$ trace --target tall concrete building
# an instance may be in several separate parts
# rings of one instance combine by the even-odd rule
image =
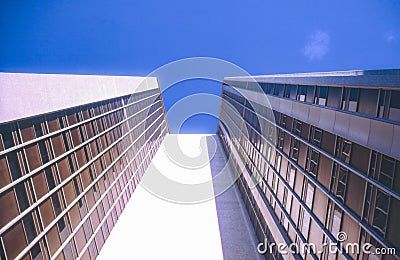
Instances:
[[[274,259],[288,258],[371,259],[384,257],[355,252],[347,245],[371,243],[371,250],[378,248],[395,248],[398,255],[400,247],[400,70],[379,70],[375,71],[354,71],[323,73],[311,73],[246,77],[230,77],[224,79],[218,133],[222,138],[226,154],[235,157],[235,167],[238,174],[238,183],[259,241],[267,241],[269,245],[280,244],[287,245],[285,256],[273,245],[266,253],[266,257]],[[297,253],[295,249],[312,243],[317,247]],[[333,244],[337,250],[330,250],[324,244]],[[396,256],[385,256],[388,260]]]
[[[51,75],[0,73],[0,259],[95,259],[99,255],[105,259],[116,256],[123,258],[192,258],[200,255],[205,259],[313,259],[389,259],[398,257],[400,249],[400,88],[400,70],[356,71],[224,78],[217,136],[198,137],[169,135],[169,130],[157,78],[69,75]],[[395,249],[397,256],[391,251],[385,256],[347,250],[355,244],[362,245],[371,243],[370,252],[379,249]],[[196,179],[205,187],[207,196],[189,206],[186,199],[199,190]],[[192,147],[189,157],[174,146],[180,141]],[[178,193],[184,198],[178,203],[171,203]],[[162,192],[149,191],[146,181]],[[175,185],[180,181],[165,182],[182,178],[184,185]],[[295,250],[311,244],[308,251]],[[201,161],[198,168],[192,166],[196,159]],[[221,173],[228,174],[230,178],[219,178]],[[167,149],[172,142],[173,150]]]
[[[98,254],[162,141],[168,130],[159,87],[156,78],[63,75],[49,75],[0,73],[0,259],[94,259]]]

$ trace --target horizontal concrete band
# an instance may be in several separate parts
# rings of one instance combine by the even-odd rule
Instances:
[[[234,87],[240,94],[245,96],[249,101],[254,102],[260,105],[268,107],[279,112],[300,120],[306,123],[317,127],[334,134],[338,135],[369,148],[399,160],[400,156],[400,146],[396,144],[400,143],[400,125],[395,122],[387,121],[358,113],[346,111],[339,109],[313,104],[298,101],[286,98],[269,95],[265,95],[264,93],[252,90],[247,90],[240,87]]]
[[[272,109],[297,119],[301,120],[306,123],[315,126],[324,130],[343,137],[357,143],[397,159],[400,159],[400,146],[398,146],[400,139],[400,126],[395,124],[357,115],[353,113],[347,113],[343,111],[323,107],[276,97],[274,96],[268,96],[268,103]],[[248,99],[261,105],[266,105],[265,97],[265,95],[259,95],[253,92],[245,90],[240,91],[245,94]]]
[[[109,76],[87,75],[44,74],[8,73],[0,73],[0,124],[7,122],[60,110],[91,103],[132,94],[158,88],[158,82],[156,78],[152,77]]]

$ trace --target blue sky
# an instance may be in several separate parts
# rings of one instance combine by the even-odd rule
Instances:
[[[213,0],[193,1],[173,1],[83,0],[35,1],[1,0],[0,5],[0,71],[13,72],[126,75],[146,75],[155,69],[174,60],[197,56],[215,57],[232,62],[253,74],[290,73],[296,72],[362,69],[400,68],[400,0],[346,0],[326,1],[322,0],[286,1],[253,0],[245,1],[217,1]],[[220,94],[220,84],[194,80],[171,87],[163,96],[167,107],[176,102],[177,98],[200,92]],[[215,132],[216,119],[201,115],[188,120],[180,132]]]

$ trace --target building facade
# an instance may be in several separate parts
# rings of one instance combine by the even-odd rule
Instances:
[[[266,258],[315,259],[393,259],[399,257],[400,247],[400,70],[380,70],[376,71],[356,71],[321,73],[314,73],[224,78],[221,106],[217,132],[223,141],[227,156],[233,156],[236,162],[234,166],[237,170],[238,184],[260,243],[267,240],[269,245],[285,244],[286,255],[275,246],[265,252]],[[387,256],[369,254],[362,251],[361,245],[371,243],[370,251],[374,252],[391,250]],[[310,250],[301,250],[306,244],[315,244]],[[360,244],[360,252],[351,249],[354,244]],[[333,245],[331,250],[323,243]],[[398,256],[392,256],[394,249]]]
[[[159,87],[156,78],[93,76],[18,74],[0,72],[0,259],[95,259],[106,240],[168,130],[164,108]]]

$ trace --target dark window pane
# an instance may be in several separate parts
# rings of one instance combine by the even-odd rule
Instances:
[[[344,201],[346,193],[346,187],[347,183],[348,171],[344,168],[340,166],[339,169],[338,180],[336,194],[340,200]]]
[[[285,88],[285,85],[283,84],[279,84],[277,87],[279,88],[278,93],[279,97],[283,97]]]
[[[315,87],[313,86],[307,86],[306,102],[308,102],[313,103],[314,99],[314,95]]]
[[[289,98],[290,96],[291,86],[293,85],[286,85],[284,97]]]
[[[10,148],[14,146],[14,141],[12,135],[12,128],[10,124],[6,124],[4,125],[0,125],[0,134],[2,135],[2,139],[4,144],[4,149],[6,149]]]
[[[35,227],[33,218],[31,213],[29,214],[27,214],[23,219],[23,221],[25,232],[27,238],[29,243],[33,241],[34,238],[35,240],[36,235],[37,235]]]
[[[342,109],[345,110],[356,112],[357,111],[358,97],[358,92],[359,92],[358,88],[345,88],[344,91],[342,106]]]
[[[373,89],[360,89],[358,112],[371,115],[376,117],[379,90]]]
[[[317,98],[319,99],[317,101],[316,99],[316,104],[322,105],[326,105],[327,93],[327,89],[329,89],[325,86],[319,86],[317,89],[318,94]]]
[[[354,111],[354,113],[357,109],[358,93],[359,92],[358,89],[354,88],[352,88],[350,90],[349,101],[348,110],[350,111]]]
[[[392,90],[391,93],[390,105],[389,110],[389,119],[397,121],[400,121],[400,91],[396,91]]]
[[[8,157],[8,161],[11,174],[12,179],[15,180],[21,177],[22,175],[20,166],[17,154],[14,150],[13,152],[9,153],[7,157]]]
[[[328,95],[327,100],[327,105],[331,107],[338,108],[340,108],[341,99],[342,89],[343,88],[333,87],[329,87]]]
[[[274,91],[274,85],[271,83],[267,83],[267,94],[272,95]]]
[[[263,92],[267,94],[267,85],[264,83],[259,83],[263,91]],[[225,92],[227,88],[228,88],[225,84],[224,82],[223,84],[223,88]],[[128,103],[124,98],[124,103],[126,104]]]
[[[388,157],[384,156],[382,156],[381,169],[379,177],[379,181],[385,185],[390,188],[392,188],[393,184],[394,175],[395,167],[395,161],[392,159]]]
[[[61,213],[62,209],[57,193],[56,193],[52,195],[51,198],[52,201],[55,214],[57,216]]]
[[[274,95],[277,96],[279,95],[279,88],[280,84],[274,84]]]
[[[306,91],[306,86],[299,86],[299,92],[298,90],[297,100],[301,101],[305,101]]]
[[[296,99],[297,93],[297,85],[291,85],[290,92],[290,98],[292,99]]]
[[[382,118],[386,118],[387,116],[387,107],[388,107],[387,103],[389,102],[388,99],[389,95],[389,91],[383,90],[381,90],[379,99],[378,110],[378,117]]]
[[[18,183],[15,188],[18,201],[18,203],[20,208],[20,212],[22,212],[27,208],[29,207],[29,203],[27,195],[25,188],[24,183]]]
[[[55,186],[55,182],[53,174],[51,168],[46,168],[45,171],[47,182],[50,190],[54,188]]]
[[[43,136],[43,131],[41,125],[41,124],[43,121],[43,117],[35,117],[33,120],[34,129],[36,136],[36,137],[40,137]]]
[[[368,165],[370,154],[370,149],[367,148],[356,143],[353,143],[352,147],[350,164],[357,169],[365,173],[369,172],[368,171]]]
[[[388,215],[389,203],[389,196],[379,190],[377,192],[376,198],[376,202],[373,219],[373,226],[378,233],[383,236],[385,235],[386,231],[387,219]]]

